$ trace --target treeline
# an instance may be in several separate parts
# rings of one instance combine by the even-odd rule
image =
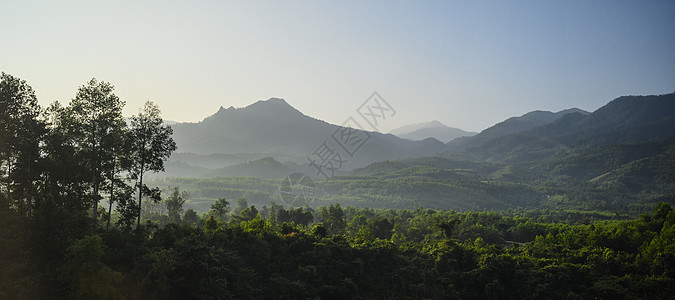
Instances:
[[[587,214],[569,215],[568,223],[549,222],[550,213],[542,211],[530,218],[514,213],[437,211],[429,209],[389,210],[342,207],[338,204],[315,208],[285,208],[277,205],[261,208],[250,206],[241,198],[233,208],[224,198],[216,201],[209,212],[194,219],[181,212],[180,206],[186,195],[175,188],[164,201],[172,201],[164,224],[152,220],[129,231],[121,227],[93,230],[76,227],[73,220],[61,219],[58,227],[42,227],[6,208],[1,210],[0,257],[5,263],[0,266],[0,298],[137,299],[324,299],[421,298],[438,299],[461,298],[482,299],[601,298],[605,299],[668,298],[675,290],[675,211],[666,203],[659,204],[652,213],[628,220],[587,221]]]
[[[314,199],[308,204],[314,207],[338,203],[348,206],[379,208],[414,209],[420,206],[425,208],[481,211],[485,210],[538,209],[588,211],[599,210],[630,214],[636,216],[648,211],[659,201],[669,202],[672,197],[666,196],[648,201],[637,201],[635,195],[595,189],[591,187],[529,185],[524,183],[506,182],[482,178],[464,181],[440,176],[435,178],[428,174],[421,174],[412,172],[409,176],[380,178],[351,176],[337,176],[328,181],[315,181]],[[235,199],[242,197],[256,206],[269,205],[270,201],[281,202],[278,194],[282,179],[265,179],[253,177],[216,177],[207,179],[189,178],[168,178],[150,181],[152,185],[161,187],[178,186],[192,194],[186,205],[200,212],[208,211],[209,205],[220,197]],[[435,170],[439,173],[448,171]]]
[[[423,175],[414,173],[410,177],[392,178],[375,178],[351,176],[335,177],[328,181],[316,181],[313,201],[309,205],[320,206],[338,202],[348,206],[383,208],[410,209],[420,206],[436,209],[481,210],[505,209],[519,207],[535,207],[544,198],[545,192],[523,184],[491,181],[457,181],[453,179],[438,178],[434,179],[418,178]],[[193,194],[189,206],[206,212],[210,203],[220,197],[235,198],[243,197],[260,207],[272,201],[279,201],[278,192],[282,183],[281,179],[265,179],[253,177],[216,177],[207,179],[187,178],[168,178],[152,181],[152,185],[165,187],[172,186],[179,186]]]
[[[163,163],[177,147],[171,136],[173,129],[163,124],[158,106],[149,101],[127,122],[121,113],[125,103],[113,93],[114,87],[109,83],[93,79],[78,88],[74,98],[64,107],[58,101],[45,108],[39,105],[34,91],[25,81],[3,72],[0,79],[0,206],[8,208],[29,219],[38,218],[38,221],[60,211],[78,218],[90,213],[92,227],[110,226],[110,219],[98,216],[110,216],[114,203],[121,216],[119,223],[129,228],[135,223],[140,224],[141,199],[145,196],[159,199],[159,190],[150,188],[142,182],[145,172],[163,170]],[[105,198],[109,207],[99,207],[99,202]],[[134,194],[138,194],[138,199],[134,201]]]
[[[270,202],[268,206],[250,205],[243,197],[231,205],[225,198],[215,200],[204,215],[183,207],[190,196],[174,186],[161,197],[159,188],[150,189],[143,181],[144,172],[162,170],[164,160],[175,148],[170,128],[162,123],[157,106],[149,102],[128,123],[121,115],[124,102],[114,95],[112,85],[93,79],[78,89],[74,99],[65,107],[57,102],[44,109],[38,105],[34,91],[25,81],[3,73],[0,82],[0,299],[254,299],[491,298],[667,298],[675,292],[675,212],[670,205],[661,202],[653,212],[634,219],[598,212],[551,211],[461,212],[417,208],[392,210],[345,207],[335,204],[314,207],[287,208]],[[453,184],[417,183],[401,180],[384,185],[394,193],[405,187],[414,188],[432,200]],[[376,178],[371,182],[353,182],[349,187],[377,197]],[[242,187],[256,183],[255,179],[238,180]],[[99,208],[99,202],[108,199],[108,208]],[[272,181],[263,181],[265,188],[273,188]],[[486,189],[492,192],[493,183],[485,182]],[[549,201],[569,201],[560,197]]]

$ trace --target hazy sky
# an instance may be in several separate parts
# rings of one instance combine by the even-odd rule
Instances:
[[[146,99],[158,102],[166,119],[181,121],[199,121],[223,106],[243,107],[258,100],[279,96],[304,113],[332,123],[343,123],[373,91],[377,91],[398,113],[379,127],[384,132],[401,125],[436,119],[461,129],[479,131],[506,118],[538,109],[555,111],[576,106],[591,111],[620,95],[659,94],[675,92],[675,1],[290,1],[21,1],[4,2],[0,11],[0,70],[29,81],[44,106],[56,99],[66,104],[91,77],[114,83],[117,95],[127,102],[125,114],[133,115]]]

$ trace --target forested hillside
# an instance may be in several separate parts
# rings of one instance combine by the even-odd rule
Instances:
[[[675,292],[675,214],[673,208],[674,140],[667,128],[670,101],[640,109],[631,99],[619,101],[619,106],[639,114],[622,116],[635,126],[611,127],[610,114],[568,114],[531,132],[552,132],[576,124],[597,124],[579,138],[607,138],[594,146],[576,145],[555,155],[524,161],[502,159],[478,161],[447,153],[441,156],[382,161],[327,179],[301,181],[302,201],[281,195],[297,191],[289,187],[295,165],[255,154],[250,162],[219,168],[220,175],[252,175],[223,177],[147,179],[147,173],[162,171],[166,160],[176,149],[171,128],[162,122],[159,107],[149,101],[128,121],[121,115],[125,102],[115,95],[112,84],[94,79],[78,88],[72,101],[64,106],[57,102],[46,108],[39,107],[34,90],[24,81],[3,72],[0,91],[0,299],[394,299],[492,299],[601,298],[605,299],[668,298]],[[239,156],[189,156],[196,161],[235,159]],[[643,125],[656,130],[643,139],[638,133]],[[645,122],[657,109],[663,118]],[[571,130],[556,137],[572,136]]]
[[[496,161],[512,163],[529,163],[575,153],[607,145],[646,142],[652,139],[672,135],[675,127],[675,93],[663,95],[641,96],[630,96],[620,97],[612,101],[590,114],[584,114],[577,111],[565,114],[550,122],[524,130],[519,130],[509,134],[500,136],[476,143],[469,140],[465,141],[463,147],[454,146],[460,150],[451,150],[452,153],[460,154],[474,159]],[[503,124],[499,124],[472,138],[478,138],[499,127]]]
[[[4,299],[44,298],[97,299],[239,299],[243,298],[272,299],[320,298],[324,299],[421,298],[490,298],[511,299],[534,298],[601,298],[605,299],[668,298],[675,288],[675,212],[670,205],[661,202],[655,210],[636,219],[616,220],[618,216],[596,213],[533,211],[512,211],[500,214],[427,210],[382,210],[343,208],[336,204],[314,210],[309,208],[287,209],[277,205],[261,211],[241,200],[231,212],[227,201],[222,199],[214,204],[206,219],[186,216],[169,223],[150,223],[133,228],[115,227],[108,230],[81,226],[83,220],[66,211],[39,211],[39,218],[27,219],[2,206],[0,210],[0,259],[0,296]]]
[[[604,146],[572,155],[563,155],[536,163],[520,164],[475,161],[438,157],[379,162],[327,180],[316,180],[312,202],[307,205],[318,206],[338,202],[345,205],[361,207],[411,209],[419,207],[438,209],[469,210],[498,210],[524,208],[599,210],[639,213],[661,201],[672,203],[675,192],[673,149],[675,145],[671,136],[642,143]],[[272,178],[286,167],[270,158],[265,164],[253,161],[248,165],[238,165],[241,174],[253,175],[255,171],[258,177],[168,178],[152,181],[152,185],[161,187],[180,186],[192,194],[186,206],[206,213],[209,205],[219,197],[235,198],[244,197],[257,206],[268,205],[270,200],[279,202],[279,190],[283,177]]]

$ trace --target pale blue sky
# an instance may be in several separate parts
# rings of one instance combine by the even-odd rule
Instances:
[[[379,128],[385,132],[401,125],[436,119],[461,129],[479,131],[506,118],[538,109],[555,111],[575,106],[592,111],[618,96],[634,94],[663,94],[675,91],[675,1],[282,1],[15,1],[2,4],[1,16],[0,70],[29,81],[44,106],[56,99],[68,103],[78,87],[93,77],[115,84],[117,94],[128,103],[125,113],[132,114],[148,99],[160,104],[165,118],[178,121],[199,121],[223,106],[242,107],[261,99],[280,97],[308,115],[333,123],[342,123],[374,91],[378,91],[398,112]]]

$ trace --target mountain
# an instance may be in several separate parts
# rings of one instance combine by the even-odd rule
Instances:
[[[566,115],[573,113],[577,113],[583,115],[587,115],[591,113],[577,108],[571,108],[554,113],[549,111],[533,111],[518,117],[512,117],[506,120],[496,124],[484,130],[478,134],[470,137],[464,137],[453,140],[448,143],[451,148],[456,151],[464,150],[478,146],[490,141],[519,132],[524,132],[543,125],[551,123]]]
[[[309,157],[316,154],[339,153],[342,163],[335,162],[336,167],[341,164],[341,169],[347,170],[363,166],[376,161],[433,155],[445,151],[445,144],[433,138],[420,141],[411,141],[388,134],[368,131],[352,130],[350,135],[345,131],[340,131],[341,127],[307,116],[294,108],[283,99],[271,98],[272,99],[258,101],[244,108],[221,108],[214,114],[197,123],[181,123],[173,125],[174,137],[178,147],[178,152],[184,153],[189,152],[201,155],[247,153],[278,153],[286,156],[299,157],[301,161],[293,160],[299,163],[309,164]],[[348,143],[339,144],[342,138],[350,138]],[[273,155],[276,160],[282,159]]]
[[[658,190],[657,186],[675,183],[673,179],[675,168],[675,135],[670,135],[645,142],[628,144],[616,144],[599,147],[568,157],[553,159],[541,165],[542,173],[547,173],[559,180],[567,183],[576,184],[584,183],[597,185],[601,188],[608,188],[636,193],[648,188],[654,191]],[[648,180],[632,180],[632,183],[619,186],[618,182],[629,182],[628,178],[634,178],[644,177]],[[637,186],[640,190],[634,190]]]
[[[289,105],[282,99],[273,98],[266,101],[259,101],[244,108],[238,108],[230,107],[226,109],[222,107],[214,114],[197,123],[182,123],[173,125],[174,135],[179,152],[190,152],[200,154],[231,153],[268,152],[295,153],[306,152],[305,147],[289,141],[297,141],[304,136],[319,136],[330,130],[330,124],[307,117]]]
[[[440,141],[447,142],[456,138],[467,136],[472,136],[476,134],[476,132],[468,132],[460,129],[447,126],[439,121],[435,120],[434,121],[403,126],[393,130],[390,133],[402,138],[413,140],[421,140],[432,137]]]
[[[486,159],[492,161],[513,162],[528,162],[544,160],[556,156],[569,155],[605,145],[646,142],[652,139],[675,134],[675,93],[666,95],[650,96],[624,96],[614,100],[590,114],[584,114],[576,112],[566,114],[554,121],[544,125],[498,138],[490,140],[478,146],[473,147],[464,152],[475,159]]]
[[[592,113],[574,109],[554,113],[538,111],[507,120],[485,130],[477,136],[462,139],[474,142],[464,149],[451,148],[458,142],[454,140],[446,145],[434,138],[412,141],[370,131],[371,139],[354,157],[364,155],[357,165],[328,180],[315,180],[316,198],[312,205],[327,205],[331,203],[377,208],[430,208],[464,210],[542,208],[583,210],[610,209],[638,211],[659,201],[672,201],[675,189],[675,94],[654,96],[628,96],[615,99]],[[278,178],[292,172],[302,172],[316,178],[315,174],[302,159],[308,156],[286,154],[286,159],[262,156],[278,149],[300,148],[307,138],[327,141],[336,126],[305,116],[287,104],[268,100],[256,103],[264,112],[275,105],[282,105],[265,118],[258,108],[225,109],[201,122],[192,125],[191,129],[225,133],[230,142],[243,143],[242,137],[250,137],[251,144],[259,143],[254,150],[261,150],[268,142],[257,139],[251,123],[259,122],[280,136],[284,128],[299,123],[325,128],[330,133],[312,136],[312,131],[303,131],[302,138],[292,134],[285,136],[290,142],[279,142],[278,148],[250,154],[212,154],[179,153],[176,158],[192,161],[196,166],[187,171],[202,172],[204,177],[227,176],[255,176],[260,178],[224,177],[205,179],[190,186],[205,204],[223,195],[232,198],[243,197],[264,206],[276,197],[280,184]],[[229,127],[209,127],[210,123],[234,122],[238,118],[248,122],[227,124],[242,130],[238,134],[228,133]],[[185,179],[165,178],[164,184],[175,185]],[[451,150],[436,155],[426,154],[445,147]],[[215,140],[192,139],[196,143],[209,144]],[[197,137],[197,132],[182,132],[191,138]],[[295,162],[294,157],[301,157],[299,164]],[[247,162],[231,164],[243,159]]]

